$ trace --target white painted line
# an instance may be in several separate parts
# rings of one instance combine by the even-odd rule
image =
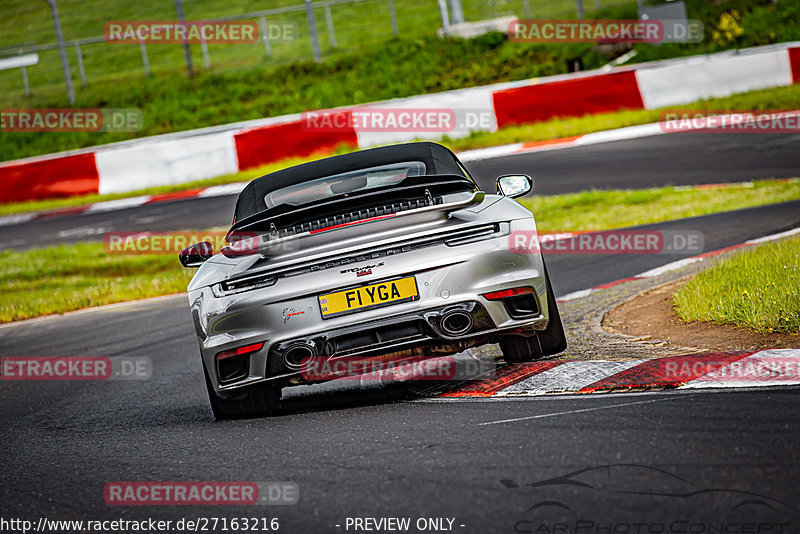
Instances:
[[[240,193],[249,182],[239,182],[237,183],[227,184],[208,187],[197,195],[197,197],[210,197],[219,196],[236,195]]]
[[[467,161],[473,161],[496,158],[513,154],[517,152],[523,148],[523,143],[511,144],[465,151],[457,154],[458,157],[462,162]]]
[[[90,205],[84,213],[93,213],[110,211],[123,209],[141,206],[150,200],[151,196],[146,195],[144,196],[140,196],[101,202]]]
[[[698,257],[691,257],[672,262],[637,275],[633,278],[648,278],[658,276],[667,272],[672,271],[702,260],[704,258]]]
[[[548,393],[571,392],[577,391],[598,381],[647,361],[646,359],[628,361],[573,361],[567,362],[512,385],[498,392],[493,396],[534,396]]]
[[[587,288],[589,289],[585,289],[569,293],[568,294],[558,298],[557,299],[558,302],[564,302],[578,298],[581,298],[589,295],[596,290],[592,288]]]
[[[626,403],[622,403],[605,406],[596,407],[558,412],[531,416],[480,423],[476,426],[485,426],[538,419],[594,411],[618,408],[627,406],[661,402],[678,399],[687,397],[674,396],[676,397],[662,397],[655,399]]]
[[[541,243],[552,241],[568,240],[580,234],[577,232],[558,232],[554,233],[539,233],[538,235],[540,244]]]
[[[0,226],[5,226],[25,223],[33,219],[38,216],[38,213],[24,213],[20,214],[12,215],[0,217]]]
[[[774,240],[779,239],[800,233],[800,227],[798,227],[787,231],[775,234],[769,235],[764,237],[746,241],[746,244],[757,244]]]
[[[574,146],[582,146],[617,141],[660,135],[666,133],[662,126],[661,122],[626,127],[610,130],[595,132],[584,135],[574,142]]]

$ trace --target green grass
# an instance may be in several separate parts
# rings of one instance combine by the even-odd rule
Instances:
[[[475,133],[468,137],[460,139],[443,138],[441,142],[455,151],[460,151],[512,143],[538,141],[572,136],[658,121],[664,110],[624,110],[618,112],[598,114],[572,118],[560,118],[535,124],[512,126],[490,133]],[[318,155],[307,158],[292,158],[233,174],[189,183],[155,187],[126,193],[82,196],[0,204],[0,216],[43,210],[69,207],[128,197],[171,192],[236,182],[249,181],[259,176],[321,157],[326,155]],[[668,108],[673,109],[710,110],[718,111],[733,110],[759,110],[800,109],[800,84],[789,86],[755,91],[701,101],[693,104]],[[338,154],[353,150],[343,146],[333,152]]]
[[[18,252],[6,251],[0,253],[0,323],[106,304],[175,293],[184,291],[194,271],[181,268],[175,255],[108,255],[101,243],[85,243]],[[643,191],[599,191],[525,199],[521,202],[535,212],[539,231],[596,230],[617,228],[800,198],[800,182],[766,181],[756,183],[751,187],[735,187],[711,190],[676,190],[670,187]]]
[[[362,0],[354,3],[333,5],[331,11],[337,47],[330,42],[324,9],[318,7],[314,11],[323,61],[332,61],[374,50],[393,38],[387,0]],[[254,70],[273,70],[292,63],[312,60],[312,50],[305,10],[267,17],[273,23],[291,22],[299,29],[297,40],[271,43],[272,56],[266,57],[263,43],[243,44],[212,44],[208,46],[211,68],[205,69],[199,44],[191,46],[196,70],[207,72]],[[65,40],[102,36],[104,23],[113,20],[175,20],[175,4],[172,0],[95,2],[88,3],[82,0],[60,0],[58,4]],[[47,3],[27,0],[4,0],[0,13],[0,47],[6,47],[4,55],[15,54],[21,43],[42,44],[55,42],[51,13]],[[145,75],[139,45],[101,42],[83,45],[82,50],[88,84],[92,86],[113,81],[138,82]],[[440,22],[437,0],[394,0],[400,37],[410,41],[434,37]],[[184,3],[187,20],[208,20],[217,17],[236,16],[260,10],[302,5],[304,0],[271,0],[267,2],[254,2],[250,0],[198,0]],[[58,50],[39,52],[40,64],[28,69],[32,90],[36,93],[49,90],[64,91]],[[184,76],[185,66],[182,47],[178,44],[147,44],[150,67],[156,77],[174,72]],[[462,0],[465,16],[471,21],[513,14],[523,15],[523,0]],[[576,8],[574,0],[528,0],[538,17],[566,18],[575,16]],[[20,71],[0,72],[0,94],[22,94]],[[622,2],[628,11],[635,10],[634,0],[604,0],[605,9],[595,13],[594,5],[587,2],[587,9],[592,14],[605,12]],[[73,80],[79,83],[76,49],[68,48]]]
[[[678,316],[685,322],[702,321],[747,328],[760,333],[775,333],[800,334],[800,236],[776,242],[763,244],[752,250],[744,251],[697,275],[678,291],[673,300],[673,306]]]
[[[203,72],[191,81],[176,71],[129,83],[114,81],[93,84],[78,93],[76,108],[138,108],[143,114],[143,128],[137,132],[120,133],[102,132],[3,132],[0,147],[0,160],[5,160],[115,142],[134,138],[318,109],[322,109],[437,92],[560,73],[564,70],[567,58],[585,49],[590,68],[602,65],[607,60],[588,45],[565,45],[556,48],[509,42],[502,34],[493,33],[472,40],[427,38],[414,41],[404,40],[391,41],[357,56],[350,56],[317,64],[309,62],[291,64],[284,67]],[[0,93],[3,108],[50,108],[67,107],[62,90],[38,91],[32,99]]]
[[[602,191],[598,190],[568,194],[548,196],[537,196],[521,199],[521,203],[535,213],[538,231],[547,232],[613,229],[702,215],[791,200],[800,199],[800,180],[758,180],[750,185],[738,184],[732,187],[699,190],[669,187],[640,190],[618,190]]]
[[[697,44],[636,45],[638,61],[799,39],[800,31],[794,22],[800,18],[800,10],[796,2],[782,1],[775,4],[767,0],[728,0],[721,2],[686,0],[688,16],[702,21],[707,29],[705,39]],[[335,49],[330,42],[324,9],[314,9],[323,60],[329,61],[375,49],[393,38],[386,0],[367,0],[333,6],[331,11],[337,45]],[[83,39],[102,35],[104,22],[114,20],[168,20],[176,17],[174,2],[167,0],[140,2],[129,0],[88,3],[82,0],[60,0],[58,4],[65,40]],[[228,70],[271,69],[311,58],[311,46],[305,12],[301,11],[271,16],[270,22],[295,22],[300,30],[297,41],[272,43],[272,56],[266,58],[263,43],[236,45],[212,44],[208,46],[212,71]],[[3,55],[15,54],[21,46],[55,42],[51,13],[47,3],[24,0],[6,0],[0,9],[0,49]],[[144,77],[139,45],[101,43],[84,45],[82,51],[89,85],[113,81],[137,81]],[[437,0],[394,0],[400,37],[410,40],[432,38],[440,24]],[[244,0],[198,0],[184,3],[186,19],[195,20],[242,15],[261,9],[273,9],[302,4],[302,0],[271,0],[267,3]],[[472,21],[508,15],[524,16],[524,0],[462,0],[466,19]],[[58,51],[40,51],[40,63],[28,70],[34,92],[55,89],[64,90]],[[156,76],[185,69],[181,45],[173,44],[149,44],[148,51],[151,68]],[[594,2],[583,0],[587,16],[593,18],[637,18],[636,3],[631,0],[602,0],[602,9],[596,11]],[[577,9],[574,0],[528,0],[534,18],[575,18]],[[18,70],[0,72],[0,94],[21,94],[21,77]],[[723,24],[722,15],[739,13],[732,21],[742,31],[736,35],[714,34]],[[76,51],[72,47],[68,51],[74,81],[79,80]],[[193,45],[194,62],[199,71],[204,69],[199,46]]]
[[[363,0],[355,3],[335,5],[331,8],[337,48],[331,47],[324,8],[314,9],[322,56],[326,61],[373,48],[393,38],[387,0]],[[88,3],[81,0],[60,0],[58,4],[65,40],[102,36],[104,22],[111,20],[168,20],[176,18],[175,4],[172,0],[95,2]],[[299,35],[295,41],[271,43],[272,55],[267,58],[263,43],[245,44],[210,44],[208,48],[212,70],[271,69],[291,62],[308,61],[313,57],[305,10],[268,17],[269,22],[290,22],[297,25]],[[21,43],[45,44],[56,42],[49,5],[28,0],[6,0],[0,11],[0,47]],[[101,42],[82,46],[87,79],[90,85],[113,79],[138,80],[144,75],[139,45]],[[407,39],[433,37],[441,24],[436,0],[394,0],[400,35]],[[215,17],[236,16],[260,10],[302,5],[304,0],[271,0],[267,2],[254,2],[250,0],[199,0],[184,3],[187,20],[208,20]],[[50,86],[64,90],[58,51],[40,52],[40,63],[30,69],[31,84],[35,91]],[[182,46],[178,44],[148,44],[148,52],[151,69],[156,75],[185,70]],[[523,0],[462,0],[466,17],[475,20],[523,12]],[[540,17],[574,17],[576,8],[573,0],[530,0]],[[17,72],[0,74],[0,90],[20,92],[21,75]],[[200,45],[192,45],[195,68],[204,70]],[[79,81],[76,50],[69,48],[73,79]],[[633,4],[632,0],[606,0],[606,4]]]
[[[112,303],[176,293],[184,291],[194,272],[181,267],[175,255],[161,256],[132,256],[108,255],[101,243],[82,243],[21,252],[0,251],[0,285],[3,289],[0,298],[0,322],[6,322]]]
[[[395,0],[401,27],[401,39],[392,38],[384,0],[370,0],[356,5],[334,7],[334,21],[340,46],[336,51],[326,45],[323,14],[317,14],[325,58],[320,65],[308,60],[308,41],[275,45],[275,58],[264,58],[262,45],[211,45],[212,69],[200,68],[195,79],[189,81],[183,72],[180,45],[150,45],[154,74],[150,79],[142,76],[138,46],[103,43],[85,47],[85,61],[89,79],[88,87],[77,90],[77,107],[138,108],[144,115],[144,129],[134,133],[83,132],[63,133],[3,132],[0,153],[0,161],[171,132],[303,111],[349,105],[563,73],[569,60],[580,58],[586,69],[597,68],[612,59],[589,44],[528,44],[511,42],[498,32],[471,40],[434,38],[438,13],[435,0]],[[704,0],[688,0],[689,17],[702,19],[708,31],[704,42],[696,44],[637,45],[634,61],[666,58],[800,38],[800,2],[731,0],[712,4]],[[144,3],[127,0],[105,4],[88,4],[79,0],[65,0],[59,3],[67,39],[99,34],[105,20],[172,18],[173,2]],[[32,97],[22,95],[20,70],[0,71],[0,108],[68,107],[55,52],[42,52],[42,65],[30,68]],[[52,30],[46,3],[12,0],[3,4],[0,20],[0,46],[26,41],[52,42]],[[472,20],[511,13],[522,16],[522,0],[464,0],[466,15]],[[204,18],[245,12],[265,7],[243,0],[217,4],[208,0],[187,4],[187,18]],[[636,18],[636,3],[603,0],[604,9],[591,12],[593,2],[584,2],[592,17]],[[563,0],[549,2],[530,0],[535,17],[573,17],[574,2]],[[727,39],[713,37],[724,13],[738,11],[743,34]],[[297,4],[298,0],[275,0],[269,7]],[[200,65],[199,46],[195,46],[195,64]],[[300,26],[304,29],[303,13],[297,13]],[[69,51],[75,69],[74,50]],[[0,56],[16,52],[9,48]]]

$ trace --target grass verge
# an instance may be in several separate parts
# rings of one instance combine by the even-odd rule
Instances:
[[[107,304],[176,293],[184,291],[194,272],[181,268],[175,256],[123,256],[106,254],[102,243],[81,243],[22,252],[0,251],[0,285],[3,289],[0,299],[0,322],[6,322]]]
[[[482,132],[460,139],[443,138],[442,143],[456,152],[518,142],[532,142],[578,135],[659,121],[663,110],[624,110],[618,112],[598,114],[572,118],[560,118],[539,123],[507,127],[496,132]],[[124,193],[105,195],[90,195],[0,204],[0,216],[51,209],[63,208],[122,198],[179,191],[228,183],[249,181],[259,176],[294,165],[328,156],[329,154],[318,154],[305,158],[292,158],[233,174],[188,183],[156,187]],[[721,98],[710,99],[688,105],[673,107],[668,109],[710,110],[717,111],[800,109],[800,84],[789,86],[748,92]],[[335,153],[345,153],[353,150],[343,145]]]
[[[776,242],[763,244],[752,250],[744,251],[699,274],[678,291],[673,300],[673,307],[679,317],[686,322],[703,321],[748,328],[760,333],[775,333],[800,334],[800,236]]]
[[[128,256],[107,254],[102,243],[84,243],[19,252],[0,251],[0,323],[8,322],[106,304],[183,292],[195,271],[181,268],[174,254],[153,256],[135,255]],[[755,182],[750,188],[741,186],[710,190],[664,188],[641,191],[599,191],[526,199],[521,202],[536,213],[540,231],[593,230],[617,228],[800,198],[800,182],[778,181]]]

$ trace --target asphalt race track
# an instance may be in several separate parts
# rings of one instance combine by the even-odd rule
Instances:
[[[660,135],[630,140],[524,154],[467,163],[467,167],[484,190],[494,191],[496,177],[503,174],[528,173],[534,177],[534,194],[548,195],[592,189],[627,188],[635,189],[669,185],[690,185],[797,176],[800,165],[800,134],[764,134],[687,132]],[[158,203],[122,210],[37,220],[21,225],[0,226],[0,249],[21,249],[102,238],[103,233],[114,231],[162,231],[184,229],[205,229],[230,225],[236,196],[225,196]]]
[[[693,132],[684,132],[554,150],[521,154],[500,159],[477,161],[467,165],[469,170],[477,176],[482,187],[487,188],[492,186],[497,175],[519,172],[522,167],[531,173],[535,182],[534,193],[546,195],[596,189],[635,189],[673,185],[692,185],[744,181],[756,179],[796,177],[800,166],[799,134],[745,134]]]
[[[281,532],[347,532],[347,518],[368,517],[450,518],[455,533],[535,533],[800,532],[800,427],[800,390],[791,388],[565,396],[479,400],[417,398],[403,385],[300,388],[287,391],[284,416],[225,422],[212,421],[185,295],[181,295],[0,326],[0,354],[7,356],[122,356],[151,358],[154,375],[145,381],[5,381],[0,384],[0,516],[30,519],[171,519],[207,517],[278,517]],[[697,143],[703,134],[675,135],[510,157],[469,165],[481,177],[532,170],[541,194],[585,189],[587,168],[607,187],[649,187],[653,185],[699,183],[709,164]],[[8,247],[96,238],[96,231],[227,225],[233,198],[217,198],[146,206],[138,209],[37,222],[29,228],[0,227],[0,242]],[[300,503],[290,506],[145,507],[107,506],[102,491],[108,481],[291,481],[300,485]],[[651,229],[702,231],[707,251],[800,226],[800,201],[646,226]],[[668,255],[551,255],[546,259],[557,296],[640,273],[695,253]],[[709,173],[707,182],[796,175],[800,156],[791,136],[775,136],[771,156],[749,154],[746,134],[726,134],[719,153],[708,156],[732,172]],[[95,230],[59,238],[56,233],[81,227]],[[759,172],[756,161],[773,167]],[[13,245],[13,235],[27,242]],[[628,154],[629,165],[617,162]]]

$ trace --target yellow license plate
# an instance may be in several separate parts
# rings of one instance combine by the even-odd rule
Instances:
[[[356,311],[360,311],[370,308],[419,299],[415,277],[408,277],[328,294],[318,296],[318,298],[323,319]]]

